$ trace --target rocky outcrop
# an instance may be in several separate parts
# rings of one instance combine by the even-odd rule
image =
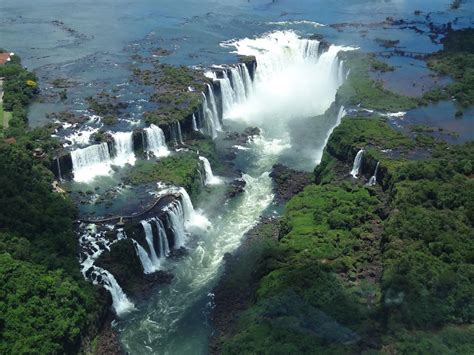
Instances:
[[[245,64],[249,72],[251,79],[254,80],[257,66],[257,61],[255,56],[239,56],[239,61],[244,64]]]
[[[112,328],[111,323],[113,320],[113,316],[112,316],[105,320],[103,326],[101,330],[97,336],[95,343],[95,347],[91,349],[90,353],[100,355],[121,355],[125,354],[122,348],[120,343],[119,336],[116,331]]]
[[[279,202],[285,202],[298,193],[303,191],[304,187],[312,182],[312,174],[307,172],[297,171],[287,167],[281,164],[277,164],[272,167],[272,171],[269,177],[272,177],[274,184],[275,199]]]
[[[107,270],[114,275],[115,278],[127,295],[131,296],[135,299],[143,299],[147,298],[154,287],[160,284],[171,282],[173,276],[169,273],[161,270],[151,274],[145,274],[139,258],[136,253],[132,239],[125,239],[117,242],[112,245],[109,251],[105,251],[96,261],[96,265]]]

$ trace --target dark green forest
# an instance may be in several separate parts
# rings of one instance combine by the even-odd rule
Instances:
[[[286,204],[284,215],[277,224],[259,226],[227,272],[219,287],[227,295],[240,295],[214,345],[214,353],[236,354],[473,354],[474,347],[474,142],[451,146],[414,126],[408,134],[395,130],[384,117],[373,115],[369,117],[345,117],[340,125],[333,131],[325,149],[321,163],[315,169],[313,182]],[[444,49],[427,59],[429,67],[443,75],[450,74],[455,81],[435,95],[431,93],[419,99],[409,98],[386,90],[367,75],[370,70],[387,70],[372,57],[359,53],[349,53],[345,59],[353,71],[336,96],[339,103],[353,105],[360,104],[365,108],[391,111],[404,110],[428,103],[428,95],[435,101],[454,96],[461,111],[472,104],[472,30],[449,32],[444,41]],[[361,178],[355,179],[348,174],[359,149],[364,149]],[[379,162],[377,185],[369,187],[365,184]]]
[[[50,137],[51,131],[47,128],[27,130],[26,109],[36,92],[36,76],[22,67],[17,55],[14,60],[0,67],[0,76],[6,77],[4,108],[13,112],[10,128],[3,132],[5,139],[0,140],[0,319],[0,354],[45,354],[76,353],[84,337],[97,327],[99,318],[106,306],[95,288],[81,277],[76,252],[76,239],[72,225],[76,215],[75,207],[69,199],[52,192],[53,174],[48,170],[49,158],[38,160],[33,157],[33,149],[42,147],[47,154],[59,144]],[[28,81],[35,81],[35,86]]]

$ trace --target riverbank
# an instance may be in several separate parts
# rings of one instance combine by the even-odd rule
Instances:
[[[65,113],[63,122],[41,129],[27,130],[26,107],[38,90],[36,77],[22,68],[13,93],[6,101],[14,115],[1,143],[3,182],[1,201],[10,208],[2,210],[1,253],[6,294],[19,298],[8,298],[2,346],[25,352],[76,352],[81,348],[100,353],[118,351],[117,329],[124,349],[131,352],[206,353],[209,329],[206,318],[212,286],[220,275],[220,263],[225,254],[229,270],[215,293],[215,321],[221,337],[211,345],[214,352],[310,352],[315,350],[354,351],[386,348],[409,352],[417,335],[443,350],[457,337],[470,339],[470,331],[458,332],[471,321],[469,297],[471,256],[469,243],[471,196],[459,195],[458,190],[471,191],[472,153],[470,144],[455,147],[438,141],[429,127],[409,127],[408,137],[390,128],[405,118],[403,111],[448,98],[453,106],[469,104],[470,77],[464,75],[463,55],[442,53],[428,64],[433,70],[449,73],[459,82],[421,99],[392,94],[384,85],[371,81],[368,72],[390,72],[393,67],[365,54],[335,54],[327,42],[311,42],[291,31],[279,31],[258,38],[221,43],[227,46],[254,51],[256,45],[272,45],[260,63],[277,65],[262,66],[268,80],[253,86],[257,58],[243,55],[241,63],[212,69],[205,77],[201,69],[159,63],[154,56],[167,56],[171,51],[155,48],[152,60],[136,54],[143,46],[133,42],[132,68],[133,80],[115,85],[91,83],[86,74],[78,90],[87,92],[85,107],[65,78],[51,81],[57,92],[49,100],[74,103],[76,114]],[[78,253],[73,221],[79,217],[69,198],[51,191],[51,168],[61,180],[61,159],[53,160],[53,151],[63,150],[52,134],[63,136],[65,145],[81,148],[67,156],[68,174],[82,162],[90,163],[85,172],[94,175],[100,166],[108,168],[96,186],[86,182],[76,185],[77,205],[88,216],[131,216],[169,187],[156,182],[183,186],[190,192],[173,190],[166,209],[126,227],[118,217],[113,225],[81,226],[80,242],[90,239]],[[228,125],[235,124],[244,133],[228,133],[226,152],[216,152],[210,138],[202,139],[200,131],[217,138],[225,111]],[[263,215],[278,215],[276,202],[289,201],[283,218],[266,220],[250,232],[235,257],[227,256],[240,244],[242,235]],[[313,176],[275,163],[312,164],[327,142],[326,151]],[[337,86],[344,82],[329,110],[308,125],[284,122],[321,113],[331,104]],[[72,79],[82,69],[72,62],[56,68],[60,74]],[[110,290],[114,300],[101,288],[85,283],[78,271],[77,253],[81,259],[84,276]],[[241,171],[233,174],[217,155],[226,155]],[[111,89],[94,94],[84,89],[90,85],[109,85]],[[53,21],[57,27],[76,37],[83,37],[65,23]],[[374,26],[404,26],[412,23],[390,19]],[[80,60],[86,66],[107,55],[102,53]],[[111,303],[122,316],[111,327]],[[250,35],[267,32],[260,19]],[[190,199],[212,217],[212,222],[191,205]],[[174,48],[188,41],[190,36],[172,40]],[[152,33],[139,44],[159,42]],[[398,40],[378,40],[385,46],[397,46]],[[240,117],[232,117],[232,109],[242,104]],[[463,353],[467,341],[461,339],[455,349]],[[114,69],[116,55],[102,68]],[[328,138],[346,111],[348,117]],[[432,225],[435,232],[425,233],[424,224]],[[137,128],[145,117],[150,127]],[[313,92],[319,92],[318,105],[308,105],[315,102]],[[469,115],[469,110],[462,107],[460,117]],[[442,340],[431,339],[436,329]],[[224,39],[246,37],[233,33]],[[268,174],[273,165],[273,186]],[[135,84],[135,91],[123,88]],[[232,187],[225,184],[235,177]],[[287,62],[290,51],[295,57]]]
[[[225,275],[215,290],[214,322],[217,336],[211,347],[212,353],[270,352],[282,350],[296,353],[382,351],[393,349],[399,352],[455,349],[459,353],[468,353],[474,336],[474,329],[470,324],[473,316],[465,312],[470,303],[468,293],[473,281],[464,275],[471,266],[468,250],[473,246],[469,236],[472,226],[469,221],[472,197],[459,195],[460,191],[473,191],[472,181],[474,150],[472,142],[461,146],[451,146],[438,142],[432,144],[433,156],[422,159],[407,159],[411,149],[417,149],[416,144],[403,153],[384,152],[401,139],[411,140],[400,135],[380,142],[367,135],[375,118],[346,118],[334,132],[325,151],[322,165],[315,172],[318,184],[312,184],[287,203],[281,227],[274,223],[272,233],[268,234],[264,227],[255,231],[234,256],[227,258]],[[349,174],[356,151],[366,148],[356,180]],[[345,167],[345,175],[334,178],[334,166],[338,164]],[[380,132],[383,137],[390,137],[392,129],[385,123]],[[376,185],[367,186],[377,164]]]
[[[472,141],[458,145],[451,145],[433,136],[430,131],[413,128],[409,132],[395,129],[387,112],[415,107],[418,100],[397,95],[371,82],[364,74],[370,66],[360,60],[361,54],[345,57],[354,74],[338,92],[338,99],[347,105],[362,104],[345,117],[329,138],[320,164],[316,167],[312,183],[287,203],[281,222],[271,224],[271,233],[264,224],[254,230],[234,255],[227,257],[225,274],[215,289],[213,316],[215,331],[209,351],[216,354],[259,353],[456,353],[471,354],[474,337],[471,293],[474,281],[470,275],[472,267],[472,230],[474,145]],[[471,71],[468,63],[462,70]]]

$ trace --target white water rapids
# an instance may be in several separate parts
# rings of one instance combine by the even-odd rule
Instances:
[[[298,126],[299,122],[316,121],[333,103],[338,86],[342,83],[344,72],[337,58],[337,53],[348,48],[332,46],[322,56],[318,55],[319,42],[300,38],[295,33],[288,31],[269,33],[263,37],[226,42],[223,46],[234,49],[238,55],[254,55],[258,62],[253,84],[245,77],[238,81],[233,76],[246,74],[241,70],[232,70],[230,79],[227,73],[219,79],[214,75],[210,75],[220,81],[224,111],[224,123],[233,128],[257,126],[263,130],[263,134],[249,142],[249,149],[239,151],[240,166],[244,172],[245,190],[243,194],[222,206],[218,215],[210,218],[211,228],[206,231],[196,232],[192,239],[195,245],[189,249],[189,254],[176,261],[165,260],[161,266],[171,268],[174,278],[170,285],[162,285],[148,302],[139,306],[139,310],[122,319],[118,325],[125,350],[133,354],[204,354],[208,352],[207,342],[210,332],[206,319],[206,306],[212,301],[209,295],[219,276],[224,255],[235,250],[240,243],[243,235],[258,222],[258,218],[270,207],[273,200],[272,183],[269,175],[272,165],[284,156],[290,162],[299,153],[293,153],[295,137],[292,125]],[[315,162],[320,155],[329,135],[344,114],[343,108],[338,109],[339,115],[335,114],[316,125],[317,129],[311,133],[314,149],[311,160],[307,161],[308,169],[314,168]],[[305,131],[313,129],[308,126]]]

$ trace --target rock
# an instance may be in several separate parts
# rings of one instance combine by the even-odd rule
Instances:
[[[257,127],[246,127],[243,132],[239,133],[240,132],[228,132],[225,138],[225,140],[231,141],[235,144],[242,145],[248,143],[250,137],[252,137],[257,136],[261,134],[261,130]]]
[[[170,50],[169,50],[162,48],[157,48],[152,51],[152,53],[153,55],[162,57],[164,56],[168,56],[172,54],[173,52]]]
[[[226,193],[226,197],[231,198],[235,197],[236,195],[241,193],[244,192],[244,189],[246,185],[246,181],[244,179],[240,178],[233,180],[233,181],[228,188],[228,190]]]
[[[111,355],[124,354],[124,352],[121,348],[119,339],[117,334],[112,328],[110,324],[106,324],[101,332],[98,336],[97,344],[95,349],[97,354],[106,355]]]
[[[277,164],[273,166],[272,171],[270,175],[273,179],[274,183],[274,187],[275,197],[278,202],[282,202],[287,201],[292,197],[303,190],[305,186],[306,186],[312,182],[312,173],[298,171],[291,169],[281,164]]]
[[[171,273],[163,271],[158,271],[151,274],[144,274],[141,263],[136,253],[135,248],[131,239],[125,239],[113,244],[111,248],[100,255],[96,262],[96,265],[105,269],[112,273],[127,295],[135,299],[143,300],[149,297],[153,289],[158,285],[164,283],[169,283],[173,277]]]

